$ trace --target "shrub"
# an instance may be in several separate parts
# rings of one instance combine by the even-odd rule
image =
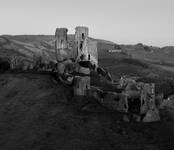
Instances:
[[[9,70],[10,70],[10,63],[6,60],[4,60],[0,58],[0,71],[3,72]]]

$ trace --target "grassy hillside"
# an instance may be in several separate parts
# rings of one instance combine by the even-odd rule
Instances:
[[[12,36],[7,36],[0,36],[0,57],[20,56],[23,57],[28,58],[26,59],[32,60],[34,55],[39,56],[44,56],[49,60],[55,59],[54,50],[54,38],[53,36],[49,36],[39,35],[38,36],[32,35]]]
[[[165,97],[167,97],[172,94],[174,94],[174,74],[169,71],[163,70],[163,69],[146,61],[141,61],[137,59],[127,58],[119,58],[113,59],[115,58],[110,59],[107,58],[99,60],[99,64],[102,66],[108,71],[110,72],[113,78],[113,79],[117,81],[120,77],[125,75],[130,76],[134,76],[139,78],[138,81],[141,81],[149,83],[155,83],[156,85],[156,93],[164,93]]]
[[[108,149],[113,150],[117,149],[122,150],[157,149],[164,150],[173,148],[174,128],[174,122],[164,121],[153,123],[133,123],[135,122],[127,123],[123,122],[120,114],[116,112],[84,112],[78,111],[74,105],[76,99],[72,99],[71,87],[67,87],[59,83],[55,83],[50,75],[44,74],[12,74],[7,73],[0,75],[0,143],[0,147],[4,150],[18,150],[16,149],[25,150],[58,150],[68,149],[83,150]]]
[[[129,54],[134,58],[142,60],[145,60],[155,64],[157,64],[170,67],[172,65],[173,68],[174,64],[174,47],[170,46],[166,47],[161,47],[163,48],[157,47],[149,46],[141,44],[136,44],[138,45],[123,45],[121,46],[123,50]]]

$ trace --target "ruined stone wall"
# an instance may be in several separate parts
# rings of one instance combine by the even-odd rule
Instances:
[[[156,108],[155,99],[155,85],[154,83],[148,84],[150,83],[144,83],[141,90],[141,112],[142,114],[146,113],[150,108],[150,110]]]
[[[87,93],[90,88],[90,77],[86,76],[85,77],[77,76],[74,78],[74,95],[83,96],[87,95]]]

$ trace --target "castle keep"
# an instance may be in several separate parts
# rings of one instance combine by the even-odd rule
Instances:
[[[88,89],[89,91],[90,87],[90,69],[89,62],[93,65],[97,66],[98,63],[97,42],[90,40],[88,36],[89,32],[87,27],[83,27],[79,26],[75,28],[75,42],[73,46],[71,47],[70,48],[69,43],[67,35],[68,29],[66,28],[57,28],[56,31],[55,35],[56,41],[55,40],[56,55],[57,63],[58,61],[57,67],[60,77],[67,77],[71,69],[71,72],[75,72],[79,75],[74,76],[74,95],[86,95]],[[79,64],[86,64],[85,66]]]

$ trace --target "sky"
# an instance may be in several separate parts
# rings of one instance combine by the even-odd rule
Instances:
[[[66,27],[69,29],[68,33],[73,35],[76,26],[85,26],[89,27],[89,35],[94,38],[109,40],[115,42],[119,44],[130,44],[143,43],[147,45],[160,46],[174,46],[174,0],[0,0],[0,35],[5,34],[17,35],[24,34],[48,34],[54,35],[56,27]]]

